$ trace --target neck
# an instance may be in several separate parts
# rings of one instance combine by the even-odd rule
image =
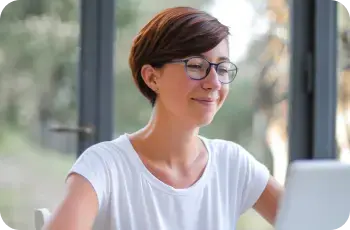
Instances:
[[[202,148],[199,146],[202,146],[198,138],[199,127],[192,127],[170,113],[161,113],[157,107],[155,107],[149,123],[141,130],[136,134],[147,150],[147,155],[146,157],[154,161],[161,161],[171,166],[180,165],[187,165],[192,163],[198,156]]]

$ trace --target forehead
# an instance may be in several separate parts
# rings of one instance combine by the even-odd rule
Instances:
[[[202,54],[206,59],[210,61],[215,62],[226,60],[229,60],[229,49],[228,42],[225,38],[224,40],[220,42],[217,46],[210,50]]]

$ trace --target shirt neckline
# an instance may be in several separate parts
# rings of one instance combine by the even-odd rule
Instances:
[[[128,148],[127,155],[135,165],[138,171],[140,169],[141,176],[145,178],[151,185],[160,190],[169,194],[183,196],[190,195],[201,189],[207,182],[211,171],[212,165],[212,154],[210,150],[209,145],[206,138],[199,136],[205,147],[207,151],[208,155],[208,160],[204,170],[201,176],[194,184],[187,188],[178,189],[171,186],[167,184],[160,180],[150,172],[144,164],[136,151],[133,146],[130,140],[128,132],[121,137],[124,138]]]

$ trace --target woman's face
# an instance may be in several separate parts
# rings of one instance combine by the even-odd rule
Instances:
[[[217,73],[212,66],[206,78],[199,80],[192,80],[186,75],[185,64],[180,62],[181,63],[170,63],[165,65],[159,72],[159,76],[157,79],[157,90],[158,88],[157,106],[158,112],[162,113],[165,112],[169,116],[176,117],[182,121],[198,127],[209,124],[213,119],[216,113],[220,108],[228,95],[229,89],[229,84],[223,84],[219,81]],[[205,59],[213,63],[218,63],[229,57],[227,40],[224,40],[210,51],[201,54]]]

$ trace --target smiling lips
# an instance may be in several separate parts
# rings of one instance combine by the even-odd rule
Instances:
[[[201,97],[199,98],[192,98],[192,100],[193,100],[200,103],[204,105],[211,105],[216,104],[217,100],[217,98]]]

